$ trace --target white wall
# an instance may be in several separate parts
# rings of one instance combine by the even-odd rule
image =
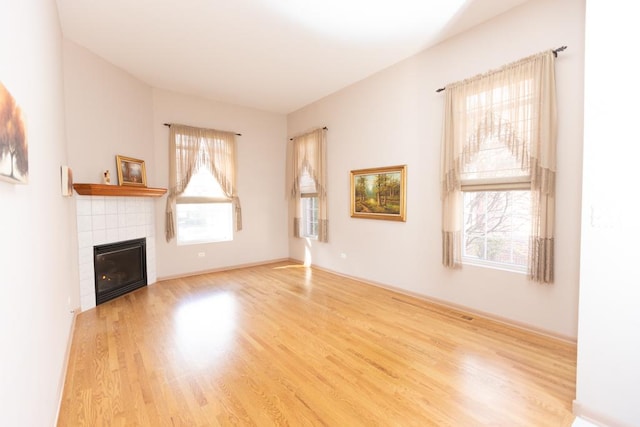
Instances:
[[[23,186],[0,182],[0,286],[2,293],[0,300],[0,398],[1,405],[0,424],[10,426],[54,426],[62,386],[64,358],[72,320],[68,299],[71,293],[71,226],[72,200],[60,195],[60,166],[67,164],[64,117],[61,34],[54,0],[0,1],[0,53],[0,79],[16,99],[25,116],[29,147],[29,184]]]
[[[640,33],[634,9],[624,0],[605,2],[591,1],[587,3],[586,35],[585,120],[582,233],[580,288],[577,387],[574,412],[608,426],[640,426],[640,406],[637,399],[640,394],[640,319],[637,312],[640,299],[640,273],[638,269],[638,244],[640,229],[637,216],[636,177],[640,152],[637,129],[638,116],[637,99],[640,95],[640,63],[634,58]]]
[[[152,122],[153,114],[152,89],[121,69],[111,64],[87,49],[63,38],[63,63],[68,159],[76,183],[102,183],[103,171],[110,170],[112,184],[117,185],[116,154],[145,160],[148,187],[157,187],[154,159]],[[93,267],[91,259],[86,258],[93,248],[85,245],[100,244],[117,241],[112,239],[107,241],[102,237],[118,231],[116,226],[109,227],[105,222],[77,222],[74,208],[72,218],[73,228],[72,287],[72,306],[84,310],[95,306],[95,295],[88,290],[88,282],[93,283]],[[139,234],[134,237],[148,237],[149,260],[155,260],[153,241],[154,230],[149,233]],[[120,224],[119,228],[126,229],[142,224]],[[77,203],[80,197],[74,192],[73,202]],[[149,283],[155,282],[155,277],[148,276]],[[161,204],[160,199],[152,199],[154,204]],[[155,265],[151,265],[150,271],[155,271]],[[155,221],[151,224],[155,229]]]
[[[243,230],[235,234],[234,241],[203,245],[177,246],[175,242],[166,243],[164,237],[165,197],[154,199],[156,251],[154,255],[158,279],[240,265],[269,261],[289,257],[286,230],[286,204],[283,193],[286,145],[286,116],[223,104],[152,88],[86,49],[70,41],[64,40],[64,69],[69,155],[69,164],[73,169],[75,182],[101,183],[101,173],[106,169],[111,169],[112,181],[116,183],[115,158],[117,154],[143,159],[146,165],[148,186],[168,188],[168,128],[162,124],[171,122],[236,131],[243,134],[238,139],[238,188],[243,210]],[[76,280],[74,298],[81,293]],[[73,266],[78,269],[77,258]],[[205,257],[197,256],[204,251]]]
[[[74,173],[74,181],[80,183],[102,183],[102,172],[108,169],[111,173],[112,183],[117,184],[116,155],[122,155],[144,160],[147,173],[147,184],[151,187],[157,187],[154,161],[152,120],[153,116],[152,88],[81,46],[65,39],[63,44],[64,50],[64,73],[69,161]]]
[[[286,227],[287,206],[284,196],[285,158],[286,150],[286,116],[279,114],[268,113],[252,109],[232,106],[189,96],[185,96],[155,88],[153,92],[154,116],[153,120],[156,175],[160,187],[168,187],[168,141],[169,129],[162,123],[175,123],[237,132],[243,134],[237,138],[238,192],[241,201],[243,229],[235,233],[233,241],[197,245],[177,246],[175,239],[167,243],[164,237],[164,227],[165,197],[157,207],[157,230],[156,235],[158,279],[191,273],[288,258],[288,245]],[[204,251],[205,257],[197,256]]]
[[[293,238],[289,229],[291,257],[302,260],[309,249],[313,264],[341,273],[440,300],[572,339],[577,336],[577,299],[578,295],[582,129],[584,18],[584,0],[542,0],[528,3],[289,115],[287,132],[291,136],[318,126],[328,126],[329,210],[330,243],[324,245]],[[556,64],[559,108],[556,265],[556,283],[548,286],[530,282],[525,275],[467,266],[461,271],[448,271],[441,266],[439,167],[443,101],[444,97],[434,91],[448,83],[472,76],[540,51],[565,45],[569,48],[560,56]],[[349,218],[349,170],[393,165],[408,164],[407,223]]]

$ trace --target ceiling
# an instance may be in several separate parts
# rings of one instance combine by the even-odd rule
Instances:
[[[526,0],[178,0],[57,0],[62,30],[65,38],[84,47],[151,86],[231,104],[286,114],[343,88],[441,41],[513,8]]]

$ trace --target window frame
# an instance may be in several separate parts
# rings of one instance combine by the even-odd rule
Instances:
[[[461,252],[461,262],[466,265],[470,265],[526,274],[528,270],[527,262],[523,265],[496,261],[466,255],[466,239],[468,235],[466,231],[466,208],[465,195],[468,193],[487,193],[491,192],[506,193],[514,191],[526,191],[530,193],[530,187],[521,185],[518,187],[505,189],[500,187],[492,188],[489,186],[485,186],[481,189],[465,190],[462,191],[462,201],[461,205],[463,219],[462,222],[462,233],[461,237],[462,243]],[[530,224],[531,218],[531,212],[530,209],[527,213]],[[527,258],[529,250],[527,241]],[[530,231],[527,235],[527,240],[530,236]],[[487,238],[486,232],[483,238]],[[514,213],[510,212],[510,217]]]
[[[183,195],[176,197],[175,203],[176,207],[176,242],[178,246],[184,246],[200,244],[217,243],[232,241],[234,240],[233,207],[232,199],[228,197],[219,195],[222,190],[220,184],[208,167],[204,166],[202,168],[207,171],[216,182],[220,191],[215,191],[219,194],[215,196],[197,196]],[[225,222],[230,228],[222,233],[216,233],[216,237],[198,240],[181,240],[181,231],[179,208],[180,205],[188,205],[195,208],[199,205],[210,205],[212,204],[223,204],[228,205],[228,217]],[[192,175],[192,180],[195,176],[204,170],[199,169]],[[185,190],[185,194],[189,191],[189,187],[193,181],[190,182]]]
[[[233,217],[233,206],[232,202],[228,201],[185,203],[178,203],[176,200],[176,242],[178,246],[185,246],[201,244],[218,243],[233,241],[234,240]],[[190,206],[194,207],[207,205],[215,205],[220,204],[228,205],[228,223],[229,229],[225,231],[225,237],[219,237],[223,235],[220,233],[216,234],[216,237],[196,240],[182,240],[180,236],[184,234],[185,230],[181,233],[180,220],[180,205],[185,206]]]
[[[300,237],[318,240],[319,208],[318,193],[302,193],[300,197],[300,222],[301,220],[300,229]],[[307,233],[308,230],[315,230],[315,234],[311,233]],[[306,203],[313,203],[314,206],[309,207]],[[310,216],[308,215],[310,211],[316,212]],[[314,203],[310,201],[314,199]]]
[[[461,201],[460,212],[462,216],[461,243],[461,263],[463,264],[496,269],[519,273],[526,274],[528,270],[528,265],[522,265],[498,262],[479,258],[466,256],[466,238],[467,236],[465,224],[465,194],[472,192],[498,192],[527,191],[531,192],[531,171],[525,175],[516,175],[503,177],[483,178],[462,178],[460,182]],[[468,95],[468,100],[475,96],[477,101],[482,98],[482,92]],[[535,97],[527,96],[527,102],[531,103],[535,101]],[[500,87],[492,87],[493,92],[505,90]],[[477,109],[477,102],[471,102],[472,107]],[[528,85],[526,81],[522,80],[521,84]],[[531,210],[528,213],[530,220],[532,215]],[[508,100],[507,102],[517,102],[514,100]],[[492,108],[489,106],[484,109]],[[467,105],[471,104],[467,101]],[[464,175],[464,171],[460,172]]]

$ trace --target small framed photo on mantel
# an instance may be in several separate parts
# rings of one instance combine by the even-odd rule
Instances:
[[[147,186],[145,162],[142,160],[124,156],[118,155],[116,157],[118,180],[119,185],[124,186],[136,186],[145,187]]]

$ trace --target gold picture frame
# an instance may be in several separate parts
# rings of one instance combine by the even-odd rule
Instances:
[[[389,220],[406,222],[406,165],[353,170],[350,173],[351,193],[351,217],[358,218]]]
[[[118,155],[116,157],[116,162],[118,178],[118,182],[120,186],[133,186],[146,187],[147,185],[145,162],[142,160],[124,156]]]
[[[0,181],[6,181],[13,184],[28,184],[29,179],[29,151],[26,126],[21,108],[16,100],[4,85],[0,82],[0,124]]]

